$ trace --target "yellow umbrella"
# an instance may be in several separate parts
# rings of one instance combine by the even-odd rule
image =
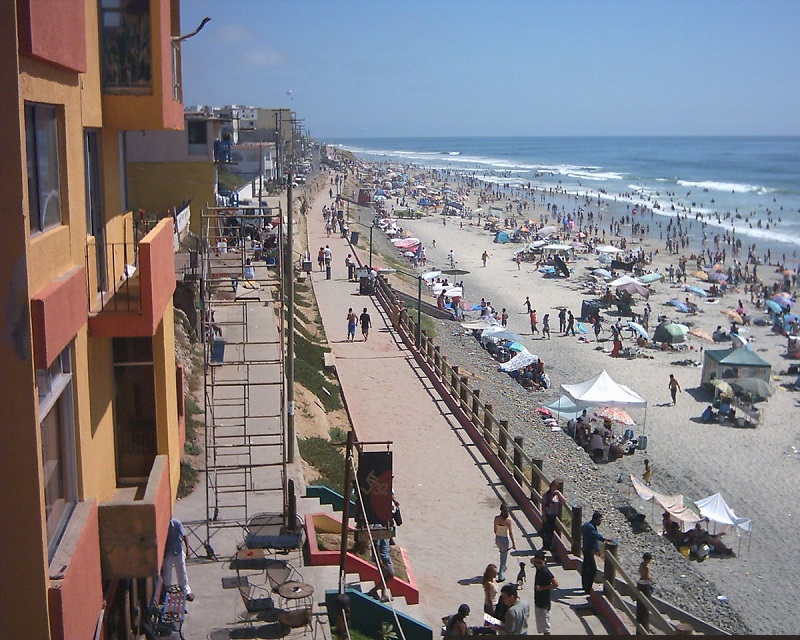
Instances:
[[[697,270],[698,271],[694,271],[689,274],[696,278],[703,281],[707,281],[708,279],[708,275],[707,273],[703,271]]]
[[[714,342],[713,337],[707,332],[701,329],[697,328],[693,328],[689,330],[689,334],[710,342]]]
[[[729,398],[734,395],[733,389],[729,383],[719,378],[711,380],[711,384],[719,393],[719,395],[724,396]]]
[[[719,312],[729,317],[733,320],[739,323],[743,323],[743,319],[739,313],[732,309],[724,309]]]

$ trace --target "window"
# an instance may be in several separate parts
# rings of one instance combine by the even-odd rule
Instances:
[[[101,75],[103,89],[107,92],[134,93],[149,92],[152,82],[151,51],[150,0],[129,1],[125,0],[100,0],[101,44]]]
[[[47,530],[49,559],[52,559],[73,509],[77,501],[77,475],[75,457],[71,349],[68,345],[47,370],[36,370],[39,401],[46,526]]]
[[[32,232],[39,232],[62,224],[59,162],[58,119],[55,105],[25,104],[26,146],[29,205],[30,209],[30,228]]]
[[[205,120],[200,121],[187,121],[186,126],[188,142],[188,149],[190,154],[203,154],[207,153],[207,124]]]

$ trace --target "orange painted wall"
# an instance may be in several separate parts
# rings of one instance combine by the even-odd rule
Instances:
[[[66,68],[78,72],[84,72],[87,67],[86,47],[83,38],[75,38],[74,34],[83,32],[85,24],[84,0],[60,0],[56,2],[49,0],[16,0],[19,11],[19,27],[20,49],[22,53]]]

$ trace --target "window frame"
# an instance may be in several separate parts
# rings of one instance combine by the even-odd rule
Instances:
[[[39,398],[39,427],[41,435],[42,474],[43,478],[42,493],[45,527],[47,538],[49,561],[54,557],[70,518],[78,502],[78,482],[73,380],[72,345],[70,344],[62,351],[48,368],[36,370],[37,389]],[[47,486],[49,474],[46,467],[54,457],[46,449],[48,441],[43,432],[46,422],[52,417],[58,420],[57,437],[58,468],[50,473],[60,473],[63,485],[61,495],[48,506]],[[58,514],[57,522],[48,522],[48,509],[58,507]],[[52,412],[59,412],[55,417]]]
[[[59,105],[26,101],[24,106],[27,167],[27,184],[29,200],[29,228],[32,235],[43,233],[53,228],[62,226],[64,222],[62,177],[61,173],[62,157],[62,137],[61,126],[63,119]],[[48,193],[47,198],[43,198],[42,189],[45,175],[51,176],[52,189]],[[53,216],[48,216],[49,202],[54,193],[56,197],[57,219]],[[40,137],[40,120],[48,130]],[[41,153],[40,145],[48,145],[52,147]]]

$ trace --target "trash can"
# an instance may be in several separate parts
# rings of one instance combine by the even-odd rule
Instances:
[[[306,274],[310,275],[311,272],[313,267],[312,264],[313,264],[311,260],[303,260],[302,265],[302,269]]]
[[[224,363],[224,355],[226,342],[221,338],[216,338],[212,340],[211,349],[211,365],[219,365]]]
[[[357,245],[359,238],[359,231],[351,231],[350,238],[350,244],[353,245]]]

